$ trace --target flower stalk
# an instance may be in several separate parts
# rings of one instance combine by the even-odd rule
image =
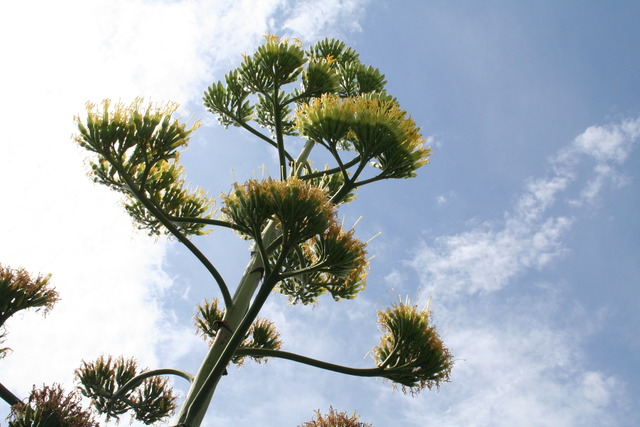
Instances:
[[[377,69],[363,65],[355,52],[337,40],[323,40],[305,52],[298,41],[292,42],[269,35],[254,55],[244,57],[241,65],[205,91],[204,103],[222,125],[242,128],[277,150],[279,178],[235,184],[232,190],[221,197],[223,205],[214,219],[213,202],[200,189],[190,190],[185,186],[178,155],[194,129],[171,118],[178,106],[142,108],[140,99],[127,108],[119,104],[114,110],[106,100],[101,114],[90,104],[86,124],[77,119],[79,134],[75,140],[95,156],[91,164],[94,180],[124,194],[126,209],[138,225],[152,234],[168,234],[183,244],[203,264],[218,285],[224,305],[219,307],[217,298],[201,307],[195,323],[211,345],[195,376],[176,369],[157,369],[136,374],[133,364],[119,359],[112,365],[111,358],[84,365],[79,374],[87,392],[107,414],[118,415],[132,407],[143,422],[152,421],[175,406],[159,375],[179,375],[191,383],[187,394],[174,420],[175,425],[200,427],[216,388],[230,363],[240,363],[248,357],[260,361],[273,356],[348,375],[386,378],[414,392],[447,380],[451,364],[450,355],[429,323],[429,313],[401,304],[379,314],[383,337],[373,353],[377,366],[365,369],[341,366],[280,350],[280,337],[270,321],[257,317],[274,289],[288,296],[292,303],[314,304],[320,295],[328,293],[336,300],[355,298],[365,287],[368,268],[365,245],[336,221],[338,205],[353,200],[356,189],[379,180],[414,177],[416,170],[427,163],[430,153],[414,121],[399,106],[396,100],[384,92],[385,78]],[[254,244],[249,262],[233,294],[213,264],[188,237],[207,233],[212,226],[232,229]],[[333,162],[321,171],[313,168],[310,156],[316,146],[326,149]],[[287,150],[288,137],[301,137],[307,141],[295,160]],[[140,395],[149,396],[156,406],[145,412]],[[251,121],[271,132],[270,136],[257,130]],[[294,82],[300,81],[299,89],[290,89]]]

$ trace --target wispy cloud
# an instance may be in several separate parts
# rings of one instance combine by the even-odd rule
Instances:
[[[364,15],[364,9],[369,0],[331,0],[320,2],[312,0],[303,0],[295,4],[290,15],[283,23],[283,29],[291,31],[296,37],[301,37],[305,40],[313,40],[327,36],[327,27],[330,27],[330,32],[337,32],[340,37],[351,32],[360,30],[360,20]]]
[[[640,118],[610,125],[590,127],[567,146],[550,159],[549,163],[552,173],[547,177],[529,180],[523,192],[501,221],[488,221],[476,228],[456,234],[436,237],[431,244],[425,244],[411,264],[419,271],[427,293],[437,298],[454,298],[460,294],[475,294],[497,291],[510,284],[513,278],[528,270],[541,268],[564,253],[566,249],[562,244],[562,237],[573,225],[575,212],[566,208],[562,214],[550,214],[551,208],[563,202],[576,206],[593,202],[607,183],[621,183],[619,167],[629,155],[640,134]],[[577,181],[581,166],[594,162],[592,172],[584,179]],[[577,196],[571,196],[574,185],[580,187]]]
[[[580,213],[574,207],[593,204],[608,186],[620,184],[623,173],[621,167],[637,144],[640,133],[640,118],[603,126],[590,127],[548,160],[551,172],[547,177],[529,180],[522,192],[500,220],[488,221],[474,228],[456,234],[440,236],[424,244],[411,263],[420,276],[424,300],[432,295],[437,319],[447,327],[446,340],[459,360],[454,369],[453,382],[444,386],[438,395],[428,400],[411,403],[405,414],[408,423],[419,425],[414,413],[429,413],[436,425],[568,425],[618,425],[630,407],[622,380],[590,367],[586,358],[585,341],[598,331],[601,320],[597,313],[585,313],[576,302],[569,304],[552,286],[536,286],[523,296],[500,292],[517,283],[516,279],[558,260],[568,249],[562,241],[567,232],[580,222]]]
[[[499,326],[480,323],[475,327],[467,326],[446,336],[447,341],[464,360],[459,360],[455,367],[452,383],[444,385],[439,393],[410,403],[411,410],[405,413],[412,425],[420,425],[416,414],[428,414],[434,425],[451,426],[514,426],[615,426],[622,420],[618,411],[628,409],[623,384],[616,378],[585,367],[579,352],[581,344],[574,334],[576,329],[559,331],[544,322],[536,321],[534,316],[520,316],[524,324],[516,325],[511,324],[515,319],[509,314]]]

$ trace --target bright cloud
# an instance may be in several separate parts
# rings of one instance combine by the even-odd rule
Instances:
[[[616,425],[615,418],[609,415],[613,402],[625,399],[619,380],[584,368],[573,352],[575,348],[570,336],[539,324],[533,324],[527,329],[510,328],[507,324],[500,328],[488,328],[484,325],[447,335],[447,342],[467,358],[458,362],[455,368],[453,382],[430,400],[416,403],[423,406],[423,413],[429,413],[434,424],[446,426],[483,426],[487,425],[504,426],[553,426]],[[411,413],[416,414],[421,412],[414,409]]]
[[[326,27],[330,26],[341,34],[360,30],[359,20],[364,14],[364,7],[370,0],[329,0],[321,2],[310,0],[305,0],[296,3],[290,17],[285,20],[283,28],[289,30],[299,37],[301,36],[305,40],[312,40],[326,36],[325,32]]]

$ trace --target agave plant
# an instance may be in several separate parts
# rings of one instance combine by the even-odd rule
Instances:
[[[275,289],[295,304],[317,303],[320,296],[327,293],[335,300],[352,299],[365,289],[368,267],[366,245],[336,220],[340,205],[352,201],[360,188],[381,180],[410,178],[429,161],[430,152],[415,122],[385,90],[385,75],[361,62],[357,53],[340,41],[326,38],[305,50],[301,43],[269,35],[253,55],[246,55],[240,65],[205,91],[203,103],[223,126],[237,126],[275,149],[278,160],[278,176],[236,184],[220,197],[220,210],[214,209],[214,200],[200,188],[190,189],[185,182],[179,155],[199,123],[188,125],[175,118],[176,104],[147,105],[139,98],[129,105],[103,101],[99,107],[89,103],[86,118],[77,117],[77,143],[89,151],[92,179],[123,194],[125,208],[139,227],[154,235],[166,234],[184,244],[210,273],[221,294],[198,305],[195,326],[209,344],[209,351],[195,375],[171,368],[139,372],[133,360],[107,357],[84,363],[77,373],[83,395],[91,398],[97,411],[116,418],[129,411],[146,424],[166,418],[175,407],[174,398],[161,375],[178,375],[191,383],[174,423],[191,427],[199,426],[228,364],[277,357],[345,374],[386,378],[411,394],[448,380],[453,360],[430,321],[429,312],[403,302],[379,313],[382,340],[372,351],[375,366],[367,369],[351,368],[284,351],[282,341],[273,322],[258,316],[265,302]],[[208,233],[217,227],[229,228],[254,244],[251,259],[233,294],[221,274],[189,237]],[[314,148],[327,152],[332,162],[317,170],[311,161]],[[293,138],[306,141],[298,156],[291,153]]]

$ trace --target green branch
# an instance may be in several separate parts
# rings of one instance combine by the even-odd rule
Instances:
[[[354,188],[360,187],[371,183],[386,179],[383,175],[384,174],[380,174],[376,176],[371,178],[360,181],[356,183]]]
[[[232,306],[232,299],[226,283],[218,271],[203,253],[183,234],[179,230],[156,204],[152,201],[136,186],[131,177],[120,164],[114,161],[109,156],[105,155],[105,159],[111,163],[116,169],[131,191],[140,202],[182,243],[188,248],[213,276],[219,287],[223,297],[226,307]]]
[[[282,111],[278,99],[278,92],[279,86],[276,81],[274,85],[273,97],[272,101],[274,108],[274,117],[276,137],[277,147],[279,159],[280,171],[280,179],[284,181],[287,176],[287,164],[286,151],[284,147],[284,139],[282,127]],[[292,163],[293,159],[289,158]]]
[[[350,182],[350,179],[345,166],[342,162],[342,159],[341,159],[339,154],[335,148],[331,147],[330,152],[332,155],[336,160],[337,161],[339,170],[341,173],[345,184]]]
[[[168,375],[174,375],[185,379],[192,383],[194,379],[194,376],[184,371],[176,369],[165,368],[163,369],[159,369],[147,371],[140,374],[130,380],[126,383],[114,394],[109,398],[112,400],[117,400],[128,392],[134,389],[143,383],[143,381],[150,377]]]
[[[275,148],[278,149],[278,144],[271,139],[271,138],[252,127],[245,122],[241,120],[236,116],[228,110],[224,110],[220,109],[222,113],[228,116],[239,126],[248,131],[255,136],[256,136],[271,145]],[[285,150],[284,154],[288,161],[293,162],[294,160],[292,156]]]
[[[248,233],[249,230],[236,224],[231,223],[226,221],[207,218],[189,217],[179,217],[167,215],[167,219],[173,222],[182,223],[186,223],[203,224],[223,227],[227,228],[244,233]]]
[[[22,404],[23,404],[23,402],[2,384],[0,382],[0,397],[11,406]]]
[[[285,279],[305,274],[312,273],[320,271],[327,265],[327,261],[322,261],[296,270],[288,271],[280,273],[281,279]]]
[[[354,173],[351,179],[352,183],[355,183],[360,174],[363,170],[367,163],[367,161],[361,161],[358,167]]]
[[[380,367],[372,368],[353,368],[326,362],[293,353],[277,350],[254,348],[239,348],[236,353],[237,356],[270,357],[284,359],[326,370],[354,376],[367,377],[385,377],[385,374],[395,370],[388,370]]]
[[[259,313],[271,292],[280,279],[276,273],[266,277],[249,309],[227,343],[225,345],[224,349],[217,360],[214,367],[209,373],[199,388],[195,393],[194,397],[185,412],[185,419],[189,420],[195,417],[203,416],[203,408],[207,405],[209,398],[209,392],[213,389],[224,372],[228,364],[236,353],[239,346],[244,339],[246,333]]]
[[[330,175],[341,171],[342,170],[339,166],[334,168],[315,172],[300,176],[300,179],[307,180],[319,177],[326,175]],[[348,169],[357,164],[360,160],[360,156],[358,156],[343,165],[343,168]]]

